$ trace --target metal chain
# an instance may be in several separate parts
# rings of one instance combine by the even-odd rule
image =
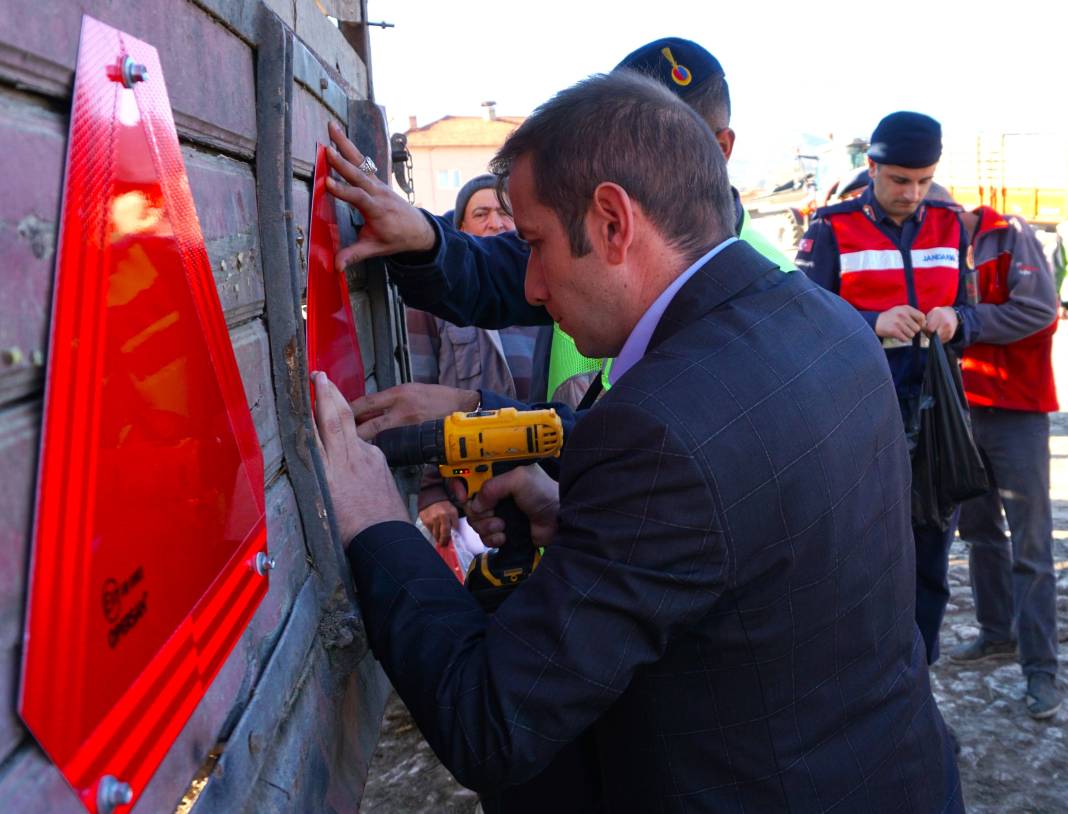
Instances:
[[[393,166],[393,173],[398,185],[405,193],[410,204],[415,205],[414,189],[413,163],[411,154],[407,147],[407,140],[404,133],[395,133],[390,137],[391,155]]]

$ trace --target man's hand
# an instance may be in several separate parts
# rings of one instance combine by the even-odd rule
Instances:
[[[443,417],[457,411],[468,412],[475,410],[479,403],[479,392],[475,390],[462,390],[446,386],[417,383],[406,383],[375,393],[363,396],[351,403],[351,409],[358,423],[357,432],[362,439],[370,441],[380,432],[386,429],[420,423],[424,421]]]
[[[358,533],[375,524],[395,520],[407,522],[409,518],[382,451],[358,438],[352,413],[344,397],[322,371],[312,375],[316,390],[315,413],[316,438],[322,457],[336,525],[342,544],[347,545]]]
[[[546,546],[551,543],[556,530],[559,507],[559,488],[557,482],[553,480],[537,465],[527,465],[509,471],[486,482],[480,492],[471,500],[466,503],[465,510],[468,522],[479,534],[484,544],[489,547],[499,547],[505,540],[503,520],[493,515],[493,509],[499,501],[508,496],[513,497],[518,507],[530,520],[532,541],[535,546]],[[455,490],[462,499],[466,496],[461,485]]]
[[[950,342],[958,329],[959,322],[956,312],[950,305],[933,308],[926,316],[926,323],[923,331],[929,335],[937,333],[943,344]]]
[[[893,307],[879,314],[875,326],[875,331],[878,336],[884,338],[892,338],[904,341],[911,341],[917,332],[924,328],[926,319],[923,312],[906,304]]]
[[[333,121],[328,124],[329,137],[336,147],[327,149],[328,162],[347,184],[328,176],[326,183],[328,191],[337,198],[349,203],[358,209],[365,221],[357,242],[340,250],[334,260],[340,272],[349,264],[371,257],[414,251],[430,251],[435,245],[435,232],[422,213],[375,176],[367,174],[359,169],[364,157]]]
[[[445,546],[450,542],[452,530],[456,527],[459,517],[458,510],[447,499],[430,504],[419,512],[419,517],[430,532],[438,546]]]

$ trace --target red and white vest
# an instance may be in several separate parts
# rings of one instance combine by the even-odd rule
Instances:
[[[827,219],[834,232],[840,255],[840,295],[859,310],[881,312],[898,305],[910,304],[926,313],[936,306],[952,305],[956,300],[960,278],[960,256],[961,230],[959,218],[953,210],[924,203],[919,214],[921,223],[908,256],[904,256],[894,241],[876,225],[874,213],[869,203],[854,210],[829,213]],[[916,302],[910,300],[906,275],[906,268],[911,268]]]
[[[1058,405],[1052,363],[1052,344],[1058,321],[1055,317],[1051,324],[1034,334],[1006,345],[975,343],[966,349],[962,362],[963,383],[969,404],[973,406],[1037,412],[1056,412]],[[992,208],[981,207],[974,252],[977,262],[979,300],[984,303],[1001,304],[1009,299],[1008,279],[1014,260],[1011,249],[1015,236],[1009,222]]]

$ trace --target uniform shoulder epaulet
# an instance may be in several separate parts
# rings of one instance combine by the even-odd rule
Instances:
[[[817,209],[814,218],[821,219],[836,214],[859,211],[861,208],[861,202],[859,198],[854,198],[849,200],[840,202],[835,204]]]

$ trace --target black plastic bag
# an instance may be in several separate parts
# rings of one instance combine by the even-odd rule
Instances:
[[[935,335],[931,337],[919,404],[919,430],[912,460],[912,521],[916,526],[934,526],[946,531],[956,506],[964,500],[984,494],[989,487],[989,480],[978,449],[973,438],[959,369],[956,360]]]

